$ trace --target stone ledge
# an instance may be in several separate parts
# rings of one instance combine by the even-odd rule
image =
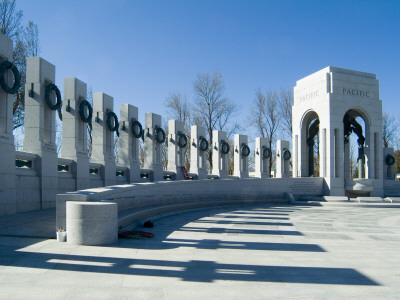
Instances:
[[[140,209],[136,209],[124,211],[120,212],[118,216],[118,223],[120,230],[124,230],[125,228],[134,226],[147,219],[156,219],[165,215],[169,215],[183,212],[188,211],[195,210],[207,207],[213,207],[233,205],[243,204],[266,203],[288,203],[288,200],[278,197],[275,197],[267,199],[256,199],[252,200],[244,199],[230,199],[219,201],[201,201],[184,203],[167,205],[156,205],[145,207]]]

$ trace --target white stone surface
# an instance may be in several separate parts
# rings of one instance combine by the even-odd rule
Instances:
[[[366,179],[372,179],[374,188],[370,196],[383,196],[382,176],[383,172],[382,151],[381,143],[382,139],[382,103],[379,97],[379,84],[375,74],[368,73],[333,67],[327,67],[298,81],[294,90],[293,123],[293,177],[300,177],[309,176],[308,163],[307,129],[311,121],[318,117],[320,122],[319,126],[320,148],[320,176],[324,176],[327,183],[325,194],[341,196],[345,194],[345,186],[352,186],[344,181],[350,180],[349,159],[349,149],[348,144],[344,145],[344,133],[343,118],[350,109],[356,112],[366,121],[366,129],[363,133],[366,139],[364,148],[366,164]]]
[[[284,156],[284,152],[285,150],[289,150],[290,145],[288,141],[279,140],[277,141],[276,152],[276,177],[279,178],[289,178],[290,176],[290,159],[285,161]]]
[[[278,199],[285,201],[282,196],[286,193],[290,193],[297,197],[303,195],[322,196],[324,182],[323,178],[313,177],[315,178],[270,178],[266,179],[250,178],[238,180],[229,179],[172,181],[148,182],[97,188],[57,195],[57,227],[65,225],[65,203],[71,201],[110,201],[118,203],[120,226],[124,227],[132,223],[133,219],[129,218],[130,214],[136,214],[142,210],[150,208],[156,210],[150,211],[149,217],[167,206],[173,206],[163,211],[173,210],[181,205],[187,208],[197,208],[207,201],[207,206],[231,203],[247,203],[255,201],[268,202]]]
[[[155,140],[155,134],[157,128],[162,128],[161,123],[161,116],[157,114],[151,113],[145,113],[145,121],[144,144],[144,169],[149,169],[153,171],[153,181],[160,181],[164,180],[163,171],[162,156],[161,149],[162,145]]]
[[[6,93],[0,86],[0,155],[1,159],[0,166],[0,192],[1,196],[0,207],[0,215],[17,213],[16,187],[15,176],[15,155],[13,129],[13,123],[12,125],[13,116],[12,112],[13,106],[13,95]],[[13,62],[13,45],[12,40],[0,33],[0,63],[5,60]],[[7,84],[11,87],[13,82],[11,77],[12,72],[8,71],[6,76]]]
[[[249,146],[248,145],[248,137],[247,135],[235,134],[234,137],[234,176],[236,176],[240,178],[248,178],[249,176],[248,165],[248,158],[249,156],[246,157],[242,155],[242,149],[243,145]]]
[[[25,135],[24,139],[23,150],[38,155],[34,165],[37,175],[41,178],[40,182],[41,198],[40,207],[44,209],[55,206],[55,201],[58,190],[58,160],[55,141],[55,125],[56,111],[50,110],[45,101],[45,89],[48,83],[55,83],[55,66],[40,57],[29,57],[26,59],[27,65],[27,71],[25,89],[25,112],[24,131]],[[28,96],[31,89],[33,83],[33,97]]]
[[[128,104],[120,104],[120,133],[119,142],[119,154],[118,161],[119,165],[129,168],[129,173],[128,182],[136,182],[140,181],[140,169],[139,152],[139,148],[140,138],[133,137],[132,128],[132,124],[134,121],[138,121],[138,107]],[[122,129],[125,121],[125,130]]]
[[[207,172],[206,157],[207,151],[200,151],[200,138],[206,138],[206,129],[201,126],[193,125],[195,126],[191,126],[191,132],[190,151],[191,161],[190,168],[190,172],[198,175],[198,180],[207,179]],[[209,149],[211,146],[209,144]]]
[[[156,235],[153,239],[143,240],[120,239],[118,245],[110,247],[92,247],[60,243],[53,239],[36,239],[2,236],[0,282],[0,292],[4,299],[70,299],[209,299],[398,299],[400,286],[398,250],[400,246],[400,215],[397,208],[333,206],[326,207],[294,206],[279,204],[259,204],[248,206],[244,205],[221,208],[213,208],[169,216],[155,221],[155,228],[145,228]],[[29,228],[39,223],[36,218],[29,218]],[[24,214],[22,229],[27,217],[33,214]],[[1,219],[0,225],[10,225]],[[6,235],[11,230],[2,230]]]
[[[92,138],[92,149],[91,162],[102,164],[101,173],[105,186],[114,185],[116,182],[116,168],[114,152],[114,133],[107,126],[106,122],[108,113],[113,111],[113,98],[105,93],[98,92],[93,94],[93,114],[94,118],[99,117],[99,121],[97,123],[94,119],[93,125]]]
[[[66,203],[66,220],[67,242],[71,244],[86,245],[98,246],[116,244],[118,241],[118,206],[116,203],[106,202],[80,202],[70,201]]]
[[[228,176],[228,163],[227,154],[222,154],[221,149],[221,142],[224,141],[228,144],[228,140],[226,132],[222,131],[214,130],[213,133],[213,144],[209,146],[212,147],[213,166],[212,170],[212,174],[215,175],[219,176],[221,178],[227,178]]]
[[[176,120],[168,120],[168,161],[167,170],[176,174],[176,180],[180,180],[184,179],[182,169],[182,167],[185,167],[185,148],[182,148],[178,145],[180,136],[178,134],[185,134],[184,129],[184,125],[182,121]],[[188,138],[187,140],[188,144],[190,141]]]
[[[264,158],[263,156],[263,152],[265,148],[270,148],[269,141],[269,139],[260,137],[255,138],[255,171],[254,173],[255,177],[264,178],[268,178],[270,177],[269,168],[270,159],[268,158]],[[270,153],[271,157],[272,155],[272,150]]]
[[[392,148],[383,148],[383,178],[386,180],[394,180],[395,178],[395,171],[394,164],[392,165],[388,165],[386,162],[386,156],[389,155],[393,156],[394,158],[394,149]]]
[[[88,134],[87,131],[87,123],[83,122],[79,114],[79,109],[81,101],[86,100],[87,96],[87,84],[74,77],[70,77],[68,78],[64,78],[63,103],[63,124],[61,157],[74,160],[74,162],[71,166],[73,175],[76,179],[75,190],[80,190],[89,188],[89,161],[87,145]],[[69,104],[70,110],[68,113],[67,108]]]

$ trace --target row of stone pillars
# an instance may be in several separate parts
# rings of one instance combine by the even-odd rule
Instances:
[[[93,94],[93,108],[87,101],[87,84],[74,77],[64,78],[63,97],[52,90],[59,90],[55,85],[55,66],[40,57],[27,57],[25,93],[25,115],[23,152],[15,152],[12,122],[13,95],[7,93],[0,88],[0,189],[2,193],[1,214],[7,214],[18,211],[16,202],[17,194],[34,194],[39,191],[40,206],[32,209],[54,207],[57,193],[117,184],[118,171],[128,182],[140,182],[142,173],[148,173],[153,181],[164,180],[160,138],[161,116],[153,113],[146,113],[143,134],[139,136],[132,131],[133,123],[138,121],[138,107],[123,103],[120,107],[120,120],[114,112],[114,98],[102,92]],[[191,139],[184,138],[184,128],[182,122],[170,119],[168,136],[161,137],[168,139],[168,171],[175,173],[178,179],[183,179],[183,170],[185,159],[183,143],[188,143],[191,151],[191,171],[199,180],[208,178],[206,160],[206,129],[198,126],[191,126]],[[224,178],[228,177],[227,162],[228,145],[226,131],[213,131],[213,148],[214,174]],[[234,175],[240,178],[249,177],[248,166],[248,157],[250,153],[247,135],[236,135],[234,146]],[[269,146],[268,139],[257,138],[255,153],[256,177],[269,177],[269,160],[262,155]],[[12,41],[0,34],[0,62],[4,60],[12,61]],[[61,158],[57,156],[56,137],[56,119],[59,115],[63,117]],[[114,143],[115,130],[119,135],[119,166],[115,164]],[[144,139],[144,169],[140,170],[139,137]],[[91,159],[89,162],[88,143],[88,126],[92,127],[92,138]],[[20,159],[26,166],[16,172],[16,157]],[[10,85],[13,81],[13,74],[7,71],[4,76]],[[287,166],[281,178],[290,171]],[[66,173],[60,174],[60,166]],[[54,88],[49,92],[49,85]]]
[[[115,164],[114,149],[114,133],[108,126],[110,116],[113,112],[113,97],[103,93],[93,93],[93,109],[90,113],[88,108],[81,105],[86,101],[87,85],[76,78],[64,78],[63,103],[61,107],[63,127],[61,157],[57,156],[55,123],[58,114],[45,103],[46,86],[55,82],[55,66],[39,57],[28,57],[27,62],[27,76],[25,88],[25,136],[22,155],[34,157],[29,168],[34,170],[33,176],[39,179],[40,208],[44,209],[55,206],[55,195],[61,191],[81,190],[97,186],[108,186],[116,184],[116,171],[123,166],[127,182],[140,182],[143,171],[150,173],[152,181],[164,180],[161,152],[161,144],[156,141],[156,135],[161,125],[161,116],[151,113],[146,114],[144,133],[144,170],[140,170],[139,153],[139,138],[132,136],[132,123],[138,120],[138,107],[123,103],[120,107],[120,120],[113,119],[111,127],[118,126],[119,136],[119,166]],[[15,168],[16,155],[12,130],[12,96],[2,92],[0,102],[8,108],[1,111],[6,113],[1,120],[3,130],[0,141],[0,149],[2,154],[1,173],[1,188],[9,205],[4,214],[15,212],[16,189],[25,189],[16,185]],[[183,132],[183,125],[181,121],[170,120],[168,139],[168,170],[175,173],[178,179],[183,179],[184,149],[179,146],[179,140]],[[191,154],[191,171],[200,179],[207,179],[206,151],[203,151],[202,139],[206,137],[204,128],[192,125],[190,142]],[[248,158],[249,152],[247,135],[236,135],[234,148],[235,175],[241,178],[249,177],[248,166]],[[223,178],[228,177],[227,166],[227,155],[220,151],[221,145],[227,145],[226,132],[214,131],[213,138],[215,142],[213,154],[215,163],[212,173]],[[268,140],[259,138],[256,142],[256,177],[269,177],[268,166],[268,159],[262,157],[263,149],[268,146]],[[66,165],[74,183],[73,189],[62,186],[64,181],[59,180],[60,159]],[[90,163],[87,144],[88,138],[87,123],[81,118],[87,118],[92,113],[92,151]],[[93,184],[91,176],[92,172],[102,178],[98,184]],[[50,100],[52,105],[61,100],[52,95]]]

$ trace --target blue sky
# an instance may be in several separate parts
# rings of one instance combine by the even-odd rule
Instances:
[[[107,1],[71,0],[67,1],[17,0],[17,7],[24,12],[24,24],[31,20],[38,25],[42,57],[56,66],[56,83],[62,89],[63,78],[74,76],[87,83],[95,92],[100,91],[113,96],[115,111],[119,112],[119,103],[129,103],[139,108],[139,120],[144,121],[144,112],[153,112],[165,116],[164,102],[169,93],[179,91],[193,100],[193,83],[198,73],[212,73],[219,70],[226,84],[226,95],[242,109],[237,121],[245,123],[257,88],[267,89],[293,88],[297,80],[329,65],[375,73],[380,83],[380,97],[383,101],[383,110],[397,116],[400,111],[398,88],[400,84],[400,1],[339,1],[215,1],[137,1],[119,0]],[[250,134],[247,129],[243,134]]]

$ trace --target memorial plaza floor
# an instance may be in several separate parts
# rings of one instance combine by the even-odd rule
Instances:
[[[345,206],[272,205],[266,205],[216,208],[176,214],[155,220],[154,228],[135,229],[155,233],[155,239],[130,240],[120,239],[117,245],[106,247],[77,246],[47,238],[54,236],[55,210],[51,210],[0,217],[0,299],[280,299],[400,299],[400,208]]]

